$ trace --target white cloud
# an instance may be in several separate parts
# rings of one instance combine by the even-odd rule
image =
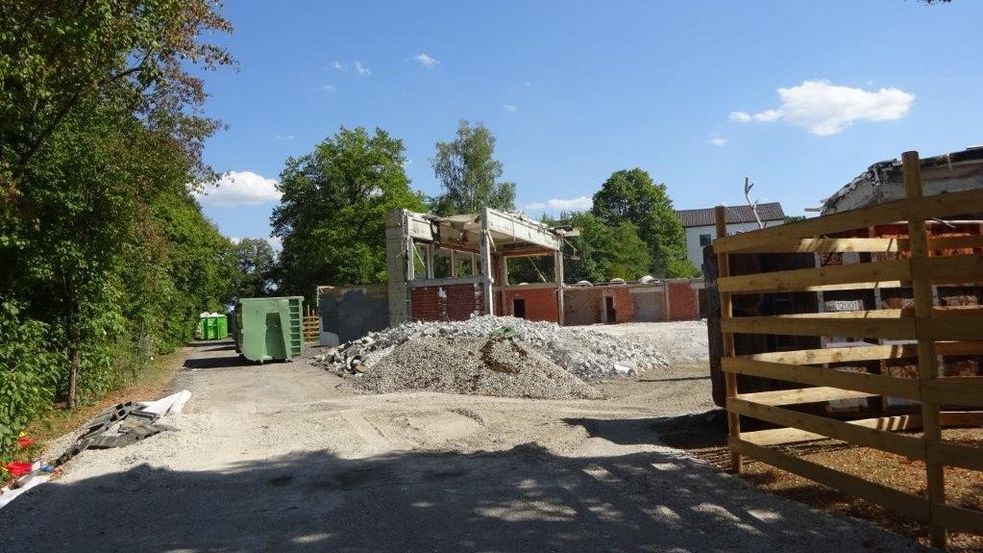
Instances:
[[[282,238],[275,236],[271,236],[266,239],[267,241],[275,252],[279,252],[282,251]]]
[[[751,115],[747,112],[732,112],[729,117],[732,122],[745,123],[752,121],[769,122],[781,120],[791,125],[808,129],[810,133],[823,136],[837,134],[857,121],[871,121],[875,122],[897,120],[908,114],[916,95],[894,88],[881,88],[875,91],[845,86],[832,85],[827,80],[804,81],[798,86],[777,89],[781,106]]]
[[[559,211],[580,211],[592,208],[593,203],[592,198],[585,196],[568,199],[548,199],[545,203],[539,202],[526,205],[526,209],[532,211],[540,211],[545,209],[549,209]]]
[[[202,191],[195,192],[195,196],[203,205],[220,206],[255,205],[280,200],[281,194],[276,188],[277,181],[249,171],[232,171],[222,175],[215,185],[206,185]]]
[[[322,90],[323,90],[329,93],[333,93],[336,92],[336,87],[330,83],[326,83],[322,86]]]
[[[752,116],[754,120],[764,122],[770,122],[775,121],[779,119],[785,114],[780,110],[771,109],[758,113],[757,113]]]
[[[512,113],[517,112],[517,107],[511,104],[505,104],[504,107],[504,111]]]
[[[290,141],[295,140],[296,137],[293,135],[276,135],[274,140],[281,141]]]
[[[348,67],[348,65],[344,63],[342,63],[336,60],[337,61],[333,61],[332,66],[335,69],[339,71],[347,71]]]
[[[359,61],[355,61],[353,66],[358,75],[364,77],[369,76],[373,73]]]
[[[713,137],[709,139],[709,143],[716,146],[722,146],[728,143],[728,139],[723,137]]]
[[[431,69],[438,65],[441,62],[425,53],[421,53],[412,58],[428,69]]]

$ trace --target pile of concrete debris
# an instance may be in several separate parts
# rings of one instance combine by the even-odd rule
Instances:
[[[375,392],[387,392],[399,389],[422,389],[520,397],[592,397],[595,393],[584,382],[616,375],[629,375],[645,369],[667,366],[666,360],[653,345],[603,334],[586,329],[571,329],[547,322],[534,322],[511,317],[478,316],[466,321],[452,322],[406,323],[339,346],[313,358],[313,362],[339,375],[358,377],[356,387]],[[538,384],[495,391],[503,378],[512,382],[531,374]],[[479,383],[476,388],[468,383]]]

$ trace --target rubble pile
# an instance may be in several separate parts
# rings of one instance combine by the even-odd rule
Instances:
[[[481,362],[481,349],[486,342],[505,341],[525,352],[524,363],[535,358],[543,374],[557,381],[570,377],[581,383],[615,375],[633,374],[644,369],[667,366],[667,361],[654,344],[608,335],[585,329],[566,328],[550,322],[534,322],[512,317],[478,316],[465,321],[445,322],[413,322],[387,329],[339,346],[313,358],[313,362],[339,375],[359,377],[358,387],[373,391],[394,391],[391,386],[405,385],[402,389],[437,389],[465,374],[475,375],[476,366],[468,365],[475,360]],[[379,368],[388,373],[397,372],[402,375],[380,385],[382,373],[374,374]],[[506,394],[515,397],[554,397],[544,391],[541,395],[524,395],[523,391]],[[486,383],[493,388],[500,375],[490,375],[496,377]],[[485,373],[493,372],[484,359]],[[465,390],[467,386],[453,385],[454,390]],[[572,391],[568,396],[589,397]],[[540,394],[541,390],[526,390],[531,394]],[[444,377],[439,376],[449,371],[454,373]],[[561,374],[556,374],[553,368],[561,369]],[[549,367],[539,361],[549,362]]]
[[[545,399],[594,399],[602,397],[597,391],[538,352],[511,337],[478,338],[445,336],[429,336],[409,340],[397,346],[360,378],[355,380],[355,388],[374,393],[386,393],[407,390],[419,390],[476,395]]]

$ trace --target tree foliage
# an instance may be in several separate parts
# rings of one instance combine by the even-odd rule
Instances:
[[[198,311],[220,307],[229,296],[232,245],[205,219],[187,187],[209,173],[201,161],[201,146],[217,124],[199,115],[204,93],[195,66],[208,68],[229,61],[224,50],[200,41],[201,34],[230,29],[211,0],[93,0],[88,2],[11,0],[0,7],[0,324],[5,337],[0,359],[3,400],[16,407],[0,414],[0,424],[18,427],[54,400],[65,400],[70,407],[117,386],[155,354],[172,349],[190,337]],[[8,445],[0,435],[0,458]]]
[[[592,282],[605,282],[614,278],[622,278],[626,280],[636,280],[649,272],[650,260],[647,246],[639,237],[635,224],[625,221],[611,227],[590,212],[573,214],[567,222],[580,230],[580,237],[568,239],[577,252],[566,251],[564,265],[566,282],[572,283],[584,280]]]
[[[281,203],[275,208],[271,220],[274,234],[282,238],[283,247],[278,268],[281,291],[312,297],[316,285],[382,283],[386,277],[385,242],[385,213],[391,209],[403,208],[420,211],[424,209],[423,196],[411,190],[404,168],[404,145],[380,128],[370,135],[364,128],[349,129],[342,127],[336,134],[317,145],[312,153],[296,158],[289,158],[280,176]]]
[[[644,169],[635,168],[630,170],[621,170],[612,174],[593,197],[593,215],[609,227],[617,227],[626,222],[636,226],[638,235],[647,245],[651,263],[650,272],[655,277],[689,277],[699,273],[688,260],[685,243],[685,231],[672,205],[664,184],[656,184]]]
[[[237,269],[235,274],[233,286],[235,298],[261,297],[268,295],[275,288],[273,283],[275,258],[273,249],[268,241],[263,239],[242,238],[233,248]]]
[[[435,175],[440,180],[443,192],[434,202],[433,211],[441,216],[461,213],[474,213],[486,207],[507,211],[515,210],[515,183],[499,181],[503,174],[503,164],[494,158],[495,138],[481,122],[472,125],[463,119],[459,124],[455,140],[448,142],[437,142],[435,157],[431,160]]]

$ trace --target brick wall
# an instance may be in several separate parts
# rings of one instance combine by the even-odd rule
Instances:
[[[558,322],[559,318],[556,292],[556,288],[529,288],[527,289],[509,289],[505,291],[505,301],[504,310],[507,315],[513,315],[513,298],[521,298],[525,300],[526,319],[536,321],[545,321]]]
[[[666,282],[668,313],[667,320],[671,321],[688,320],[695,320],[699,319],[699,298],[698,291],[692,287],[688,281],[682,282]]]
[[[626,286],[615,286],[607,289],[604,295],[609,295],[614,297],[615,314],[616,318],[615,323],[620,323],[629,322],[635,320],[635,314],[634,299]]]
[[[412,320],[429,321],[453,321],[466,320],[475,312],[482,313],[482,295],[480,285],[468,283],[451,285],[413,288],[411,292],[411,316]]]
[[[614,298],[616,324],[635,320],[635,300],[628,287],[623,285],[606,286],[600,285],[592,287],[570,288],[565,290],[564,306],[566,318],[565,325],[581,325],[596,324],[605,322],[605,296],[610,296]]]

